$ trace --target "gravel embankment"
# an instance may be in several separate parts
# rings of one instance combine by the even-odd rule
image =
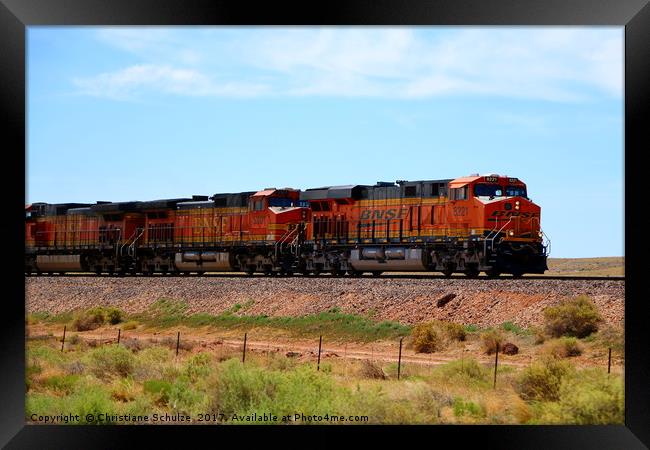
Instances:
[[[272,316],[293,316],[320,312],[336,306],[345,312],[370,315],[376,320],[393,320],[410,324],[435,318],[480,326],[498,325],[508,320],[522,326],[539,325],[543,322],[542,309],[583,293],[593,298],[607,323],[620,323],[624,318],[625,281],[603,280],[532,280],[400,279],[344,278],[186,277],[121,278],[73,277],[26,277],[26,307],[29,312],[42,311],[56,313],[99,305],[113,305],[131,313],[141,311],[161,297],[186,300],[189,306],[189,312],[220,313],[238,303],[243,304],[252,299],[255,303],[239,312],[243,314],[264,314]],[[438,300],[449,294],[456,295],[441,307],[437,306]]]

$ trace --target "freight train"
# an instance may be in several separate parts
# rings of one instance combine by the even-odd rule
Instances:
[[[508,274],[518,277],[526,273],[540,274],[546,271],[550,242],[542,230],[540,220],[541,209],[528,196],[526,185],[520,179],[504,176],[475,174],[467,177],[437,180],[380,182],[374,185],[333,186],[299,190],[287,188],[148,201],[49,204],[35,203],[26,206],[26,232],[25,274],[62,274],[68,272],[90,272],[123,275],[127,274],[231,272],[262,273],[267,275],[320,274],[359,276],[364,273],[434,271],[449,276],[457,272],[473,278],[483,272],[490,277]]]

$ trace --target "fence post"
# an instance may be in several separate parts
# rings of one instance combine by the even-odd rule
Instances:
[[[611,347],[609,347],[608,358],[608,374],[610,374],[611,370],[611,357],[612,351]]]
[[[177,338],[176,351],[176,356],[178,356],[180,340],[180,330],[177,334]]]
[[[322,335],[320,335],[319,341],[318,358],[317,367],[317,371],[319,371],[321,355],[322,341]]]
[[[243,350],[242,363],[245,363],[246,348],[247,338],[247,333],[245,333],[244,338]]]
[[[401,369],[401,364],[402,348],[402,344],[403,338],[404,337],[400,338],[399,347],[398,365],[397,372],[397,377],[398,381],[400,379]]]
[[[495,360],[494,375],[494,381],[493,388],[496,388],[497,374],[498,358],[499,348],[499,344],[497,341],[496,346]]]
[[[117,345],[119,345],[121,336],[121,329],[118,329]]]
[[[67,326],[65,324],[64,327],[63,336],[62,340],[61,351],[62,353],[64,350],[64,346],[66,334],[66,330]]]

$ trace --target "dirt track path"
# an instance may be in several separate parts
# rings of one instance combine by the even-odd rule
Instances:
[[[391,341],[380,341],[369,343],[349,342],[324,342],[321,351],[321,362],[336,359],[379,361],[389,363],[398,363],[399,343]],[[289,357],[286,353],[293,352],[296,359],[303,362],[310,361],[316,362],[318,354],[318,338],[313,339],[278,337],[270,337],[263,339],[247,339],[246,346],[248,352],[259,355],[281,354]],[[209,351],[218,356],[231,355],[241,353],[243,349],[243,337],[233,337],[233,332],[209,332],[187,328],[180,329],[182,343],[192,342],[191,352]],[[417,364],[423,366],[434,366],[465,358],[475,359],[481,363],[490,366],[494,364],[494,355],[490,356],[483,354],[477,342],[467,342],[464,348],[458,347],[439,353],[425,354],[403,347],[402,352],[402,364]],[[124,331],[121,335],[122,344],[129,339],[137,339],[143,342],[161,343],[165,338],[175,346],[177,330],[148,330],[138,331]],[[84,332],[67,332],[66,341],[74,334],[87,341],[97,341],[104,345],[116,343],[118,334],[117,327]],[[535,355],[529,350],[522,348],[522,352],[517,355],[499,355],[499,364],[517,367],[529,367]],[[60,342],[63,334],[61,329],[43,325],[29,326],[30,337],[47,336],[49,332]],[[606,360],[581,357],[573,360],[583,366],[599,366],[606,364]],[[623,362],[616,361],[615,365]]]

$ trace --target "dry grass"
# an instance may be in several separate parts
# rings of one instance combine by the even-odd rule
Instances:
[[[549,270],[544,275],[579,276],[624,276],[624,257],[603,257],[599,258],[548,258],[548,264]]]

